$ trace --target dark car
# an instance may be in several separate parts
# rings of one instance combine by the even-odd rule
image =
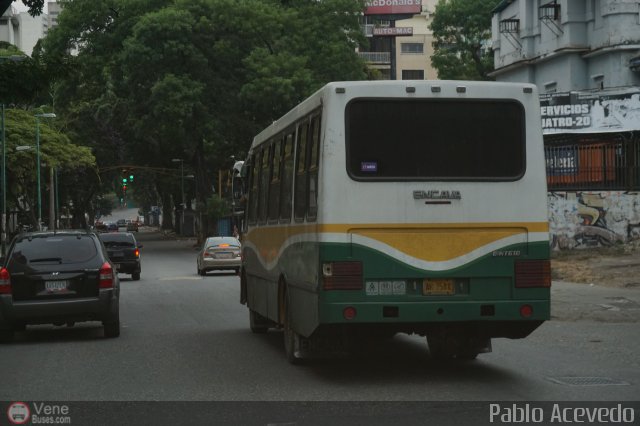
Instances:
[[[71,325],[81,321],[102,321],[105,337],[117,337],[120,333],[119,310],[119,281],[115,269],[97,235],[91,231],[65,231],[33,232],[20,234],[13,239],[8,249],[6,258],[1,258],[0,279],[0,341],[11,341],[15,331],[24,330],[27,324],[40,324]]]
[[[141,272],[141,261],[140,250],[143,246],[137,242],[133,234],[128,232],[120,232],[116,233],[110,233],[100,234],[99,236],[107,250],[108,255],[111,260],[116,266],[117,271],[121,273],[130,274],[133,280],[139,280]]]

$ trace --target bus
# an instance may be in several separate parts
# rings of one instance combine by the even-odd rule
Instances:
[[[272,328],[283,329],[285,355],[291,363],[326,354],[356,350],[366,339],[387,338],[400,332],[425,336],[430,355],[437,359],[474,359],[479,353],[491,352],[491,338],[523,339],[550,317],[550,270],[545,167],[539,100],[536,87],[532,84],[467,81],[361,81],[329,83],[254,137],[245,163],[246,205],[242,234],[241,302],[248,307],[250,330],[261,334]]]

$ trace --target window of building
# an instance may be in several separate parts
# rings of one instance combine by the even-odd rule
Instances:
[[[422,43],[401,43],[401,53],[406,54],[422,54],[424,51],[424,44]]]
[[[402,80],[423,80],[424,78],[424,70],[402,70]]]

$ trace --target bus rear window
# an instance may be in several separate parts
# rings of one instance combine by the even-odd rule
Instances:
[[[520,103],[510,100],[375,99],[355,99],[347,105],[345,117],[347,160],[347,170],[354,180],[458,180],[462,181],[481,180],[518,180],[525,172],[525,126],[524,109]]]

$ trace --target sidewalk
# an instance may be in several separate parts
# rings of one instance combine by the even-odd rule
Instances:
[[[640,322],[640,289],[636,287],[625,288],[607,287],[591,284],[581,284],[562,281],[553,281],[551,289],[551,320],[568,321],[576,321],[581,320],[605,322]]]

